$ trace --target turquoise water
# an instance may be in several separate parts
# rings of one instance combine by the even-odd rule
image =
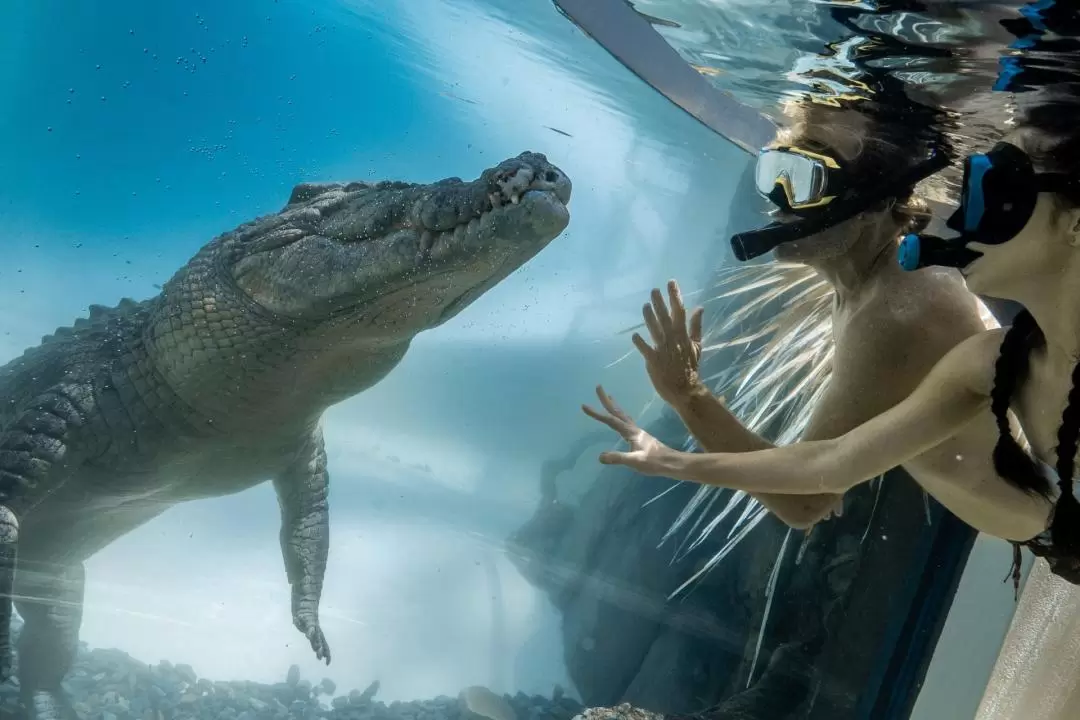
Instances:
[[[749,158],[655,94],[545,2],[251,2],[65,3],[43,0],[0,7],[1,138],[0,209],[5,259],[0,265],[0,361],[6,361],[96,303],[111,305],[123,297],[148,298],[201,244],[244,221],[280,208],[300,181],[473,178],[484,168],[527,149],[546,153],[574,182],[571,225],[545,251],[449,323],[418,338],[401,366],[372,390],[331,409],[325,420],[331,472],[331,551],[321,617],[335,660],[323,667],[291,624],[288,592],[278,546],[278,509],[269,484],[238,495],[181,506],[116,542],[89,562],[82,640],[92,647],[116,647],[147,663],[169,658],[208,678],[279,682],[293,663],[313,682],[328,676],[345,690],[380,680],[379,698],[388,701],[457,694],[466,685],[483,685],[497,692],[549,693],[556,682],[575,692],[564,661],[559,613],[510,561],[503,541],[536,509],[541,464],[595,428],[577,409],[600,381],[636,412],[652,397],[640,362],[615,363],[630,349],[623,330],[637,323],[647,291],[672,276],[695,289],[719,260],[733,198]],[[578,471],[562,476],[560,492],[572,498],[596,479],[589,453]]]
[[[279,541],[279,505],[269,482],[235,495],[179,505],[90,558],[80,638],[84,645],[68,685],[81,717],[117,720],[333,718],[347,720],[570,720],[582,704],[604,707],[625,700],[663,713],[698,711],[732,697],[755,720],[961,720],[974,714],[1014,608],[1012,588],[1000,582],[1010,559],[1006,543],[975,534],[902,477],[851,491],[845,517],[822,526],[809,540],[727,492],[685,517],[693,488],[596,464],[595,455],[615,440],[578,410],[600,382],[652,433],[672,446],[686,443],[685,428],[657,399],[629,340],[650,290],[676,277],[693,304],[708,302],[710,324],[738,316],[743,298],[716,299],[718,273],[733,269],[728,237],[762,223],[764,204],[749,185],[752,156],[690,117],[612,56],[549,0],[286,0],[71,3],[39,0],[0,4],[0,229],[0,366],[96,305],[149,297],[206,242],[255,217],[280,210],[298,182],[470,179],[523,150],[542,152],[574,182],[570,226],[538,255],[447,323],[417,336],[404,360],[376,386],[330,409],[323,417],[331,478],[331,550],[319,616],[334,658],[324,666],[294,626]],[[987,93],[1003,48],[1015,39],[997,21],[1016,9],[976,2],[938,3],[753,0],[637,0],[661,38],[726,97],[776,120],[782,98],[812,86],[826,96],[856,88],[866,58],[905,78],[917,99],[956,114],[958,148],[982,143],[1001,128],[1003,112]],[[456,698],[472,685],[514,698],[516,712],[462,713]],[[745,356],[713,347],[704,360],[726,383]],[[947,203],[955,167],[924,188],[932,200]],[[777,386],[800,379],[804,363],[782,368]],[[748,333],[771,321],[765,312],[735,324]],[[378,705],[350,692],[377,682]],[[0,713],[12,705],[16,691],[0,683]],[[297,677],[323,687],[317,706]]]

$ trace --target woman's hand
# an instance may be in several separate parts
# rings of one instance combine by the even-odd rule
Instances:
[[[650,475],[664,475],[666,466],[664,460],[670,457],[672,450],[637,426],[633,419],[620,408],[605,392],[601,385],[596,390],[598,398],[609,414],[603,414],[586,405],[582,406],[583,411],[589,416],[615,430],[631,446],[628,452],[616,452],[612,451],[601,453],[598,460],[603,464],[616,464],[625,465],[643,474]]]

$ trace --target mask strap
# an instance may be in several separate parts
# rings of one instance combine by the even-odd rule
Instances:
[[[1080,179],[1069,174],[1061,173],[1036,173],[1034,179],[1035,185],[1037,192],[1062,192],[1070,190],[1080,189]]]

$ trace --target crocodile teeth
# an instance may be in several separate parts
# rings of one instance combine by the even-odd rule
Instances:
[[[520,196],[516,194],[511,194],[510,199],[511,203],[515,205],[519,203],[520,201]]]

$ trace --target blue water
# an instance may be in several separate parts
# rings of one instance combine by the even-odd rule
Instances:
[[[630,349],[622,330],[636,323],[649,289],[674,276],[692,291],[715,263],[736,182],[750,160],[644,86],[543,0],[276,1],[224,3],[182,1],[83,3],[38,0],[0,5],[0,95],[7,100],[0,118],[0,223],[5,260],[0,266],[0,363],[97,304],[150,296],[203,243],[246,220],[281,208],[296,182],[340,179],[429,181],[448,176],[474,177],[484,168],[527,149],[546,153],[574,182],[571,226],[548,249],[448,324],[419,337],[405,360],[382,384],[328,412],[326,430],[332,477],[332,543],[321,617],[335,660],[323,668],[289,620],[289,595],[278,547],[278,509],[269,484],[235,496],[180,506],[90,560],[82,639],[93,646],[122,648],[141,660],[189,662],[202,677],[279,681],[292,663],[311,679],[327,676],[348,689],[381,680],[380,700],[454,695],[466,685],[544,693],[567,678],[555,610],[506,560],[502,539],[531,515],[538,495],[538,466],[594,427],[577,409],[600,381],[637,412],[652,396],[639,361],[614,363]]]

